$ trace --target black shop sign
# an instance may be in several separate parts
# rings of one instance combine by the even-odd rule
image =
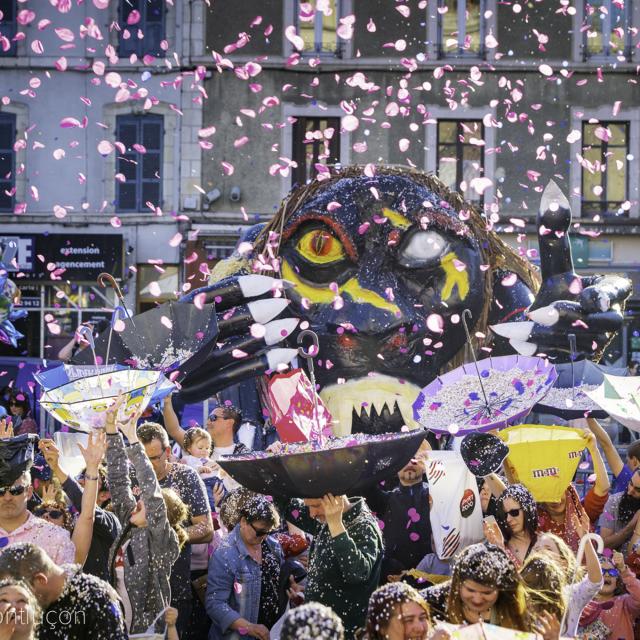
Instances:
[[[27,281],[50,281],[52,272],[58,273],[61,280],[82,283],[94,283],[101,272],[111,273],[116,279],[122,279],[124,267],[123,236],[118,234],[26,234],[24,235],[0,235],[0,246],[12,241],[17,244],[17,265],[8,265],[8,270],[14,273],[24,273],[18,280]]]

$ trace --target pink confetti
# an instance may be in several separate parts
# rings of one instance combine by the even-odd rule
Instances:
[[[40,55],[44,53],[44,48],[41,41],[37,39],[36,39],[32,41],[31,46],[31,50],[36,54]]]
[[[75,33],[70,29],[60,27],[62,28],[55,28],[55,32],[58,37],[65,42],[73,42],[75,38]]]
[[[251,325],[250,330],[252,337],[259,339],[263,338],[266,334],[266,330],[265,326],[259,323],[255,323]]]
[[[198,293],[194,298],[193,302],[197,309],[201,310],[203,309],[206,302],[206,294],[204,293]]]
[[[540,64],[538,68],[539,72],[543,75],[547,77],[549,77],[553,75],[553,70],[551,66],[547,64]]]
[[[32,22],[36,17],[35,12],[30,10],[25,9],[18,12],[16,18],[17,21],[21,26],[25,26]]]
[[[229,176],[233,175],[235,169],[233,164],[230,163],[222,160],[221,165],[225,174],[225,175]]]
[[[98,143],[97,150],[102,156],[106,156],[113,152],[114,146],[110,141],[106,140],[102,140]]]
[[[444,322],[442,317],[438,314],[430,314],[427,318],[426,323],[428,328],[431,332],[438,333],[442,333],[444,328]]]
[[[356,130],[359,126],[359,121],[357,117],[353,115],[347,115],[342,118],[341,122],[342,128],[346,131],[351,132]]]
[[[173,325],[171,319],[166,316],[163,315],[160,321],[162,325],[169,329],[172,329]]]
[[[60,122],[60,127],[64,128],[81,127],[81,122],[75,118],[71,117],[64,117]]]
[[[182,241],[183,237],[181,233],[178,232],[170,239],[169,244],[171,247],[175,247],[179,246]]]
[[[149,292],[150,292],[152,296],[157,297],[161,296],[162,294],[161,288],[158,282],[156,281],[152,281],[149,285]]]
[[[290,43],[299,51],[302,51],[304,48],[304,41],[301,36],[298,35],[295,26],[291,25],[285,29],[285,36]]]
[[[515,273],[511,273],[503,278],[501,281],[501,284],[506,287],[510,287],[515,285],[518,279],[516,274]]]
[[[140,12],[137,10],[132,10],[129,14],[127,18],[127,24],[130,25],[134,25],[140,22],[141,16]]]

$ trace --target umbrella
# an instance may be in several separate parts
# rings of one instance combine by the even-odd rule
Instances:
[[[40,400],[42,407],[56,419],[65,424],[79,430],[88,431],[92,428],[101,428],[105,426],[106,411],[116,400],[120,393],[124,394],[125,400],[116,418],[123,421],[132,411],[142,410],[147,406],[164,377],[160,371],[121,369],[115,371],[72,380],[64,385],[45,391]]]
[[[33,374],[36,379],[45,391],[49,391],[65,385],[77,379],[89,377],[101,374],[106,374],[114,371],[129,370],[130,368],[123,365],[116,364],[106,365],[73,365],[66,364],[42,370]],[[173,383],[163,376],[160,379],[151,399],[148,404],[155,404],[171,393],[176,388]]]
[[[603,383],[595,390],[586,392],[591,399],[614,419],[631,430],[640,432],[640,376],[623,377],[604,374]]]
[[[525,417],[556,381],[557,375],[555,367],[543,358],[515,355],[483,359],[457,368],[439,377],[424,388],[413,405],[414,418],[426,428],[438,433],[461,435],[478,431],[487,431],[504,427]]]
[[[417,451],[425,436],[424,430],[416,430],[405,433],[374,435],[354,434],[346,437],[329,439],[320,444],[316,441],[296,444],[281,444],[282,453],[256,452],[240,456],[225,456],[218,460],[218,464],[237,481],[247,489],[263,494],[288,499],[293,497],[318,498],[328,493],[336,495],[353,495],[362,489],[391,476],[403,468]]]
[[[155,369],[166,370],[176,365],[180,366],[181,374],[185,375],[199,366],[205,361],[211,350],[207,345],[213,346],[218,332],[217,318],[214,304],[206,304],[199,308],[194,304],[171,301],[136,316],[118,321],[125,327],[119,332],[112,327],[101,333],[95,340],[95,352],[102,364],[126,363],[141,369]],[[73,356],[74,364],[93,364],[93,354],[86,349]]]
[[[556,502],[560,500],[574,476],[586,445],[582,430],[563,426],[527,424],[513,426],[501,431],[498,437],[507,444],[509,451],[507,461],[514,470],[518,480],[530,491],[537,502]]]
[[[628,370],[623,367],[614,367],[596,364],[588,360],[579,360],[579,361],[555,365],[558,374],[558,378],[555,384],[541,402],[534,407],[534,411],[558,416],[566,420],[584,417],[587,411],[592,418],[606,418],[609,414],[587,395],[587,391],[594,391],[603,382],[605,374],[617,376],[627,376]]]

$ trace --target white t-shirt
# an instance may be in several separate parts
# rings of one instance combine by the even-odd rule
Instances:
[[[586,606],[595,596],[599,592],[603,585],[603,579],[598,583],[592,583],[586,575],[581,581],[564,587],[564,593],[567,604],[567,614],[565,623],[565,627],[562,631],[562,636],[574,637],[577,633],[579,621],[583,610]]]

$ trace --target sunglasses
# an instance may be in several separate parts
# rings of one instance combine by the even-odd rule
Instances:
[[[41,508],[34,510],[34,515],[41,518],[47,515],[53,519],[58,519],[64,517],[64,512],[60,510],[51,510],[44,508]]]
[[[602,572],[604,576],[608,575],[612,577],[617,577],[619,576],[619,572],[616,568],[613,568],[609,569],[602,569]]]
[[[211,413],[208,417],[209,420],[214,421],[218,420],[219,419],[225,419],[224,416],[218,415],[214,413]]]
[[[255,533],[257,537],[262,537],[270,535],[272,532],[271,530],[265,531],[256,528],[253,524],[254,523],[248,523]]]
[[[506,511],[505,510],[505,515],[515,518],[519,516],[522,510],[523,509],[517,508]]]
[[[26,485],[17,485],[19,486],[5,487],[0,487],[0,498],[5,496],[8,491],[11,496],[18,496],[23,494],[27,489]]]

